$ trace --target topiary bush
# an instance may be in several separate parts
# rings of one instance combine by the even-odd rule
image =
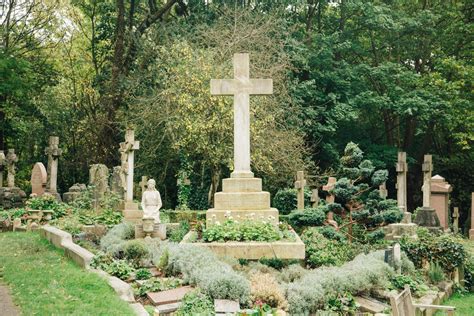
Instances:
[[[348,262],[340,267],[326,267],[317,269],[310,271],[294,282],[289,284],[286,291],[289,305],[289,313],[297,315],[315,313],[319,310],[322,310],[328,304],[328,300],[338,295],[343,295],[347,292],[356,295],[367,293],[373,290],[380,288],[384,289],[390,284],[390,280],[394,273],[393,269],[384,262],[384,251],[378,251],[366,255],[364,254],[359,255],[352,261]]]
[[[323,225],[323,224],[326,219],[326,214],[327,206],[320,206],[316,208],[309,208],[302,210],[295,210],[289,215],[288,219],[291,225],[296,228],[301,228],[307,226],[319,226]]]
[[[285,189],[280,189],[275,195],[273,199],[273,207],[277,208],[280,214],[284,215],[288,214],[293,210],[297,209],[297,190],[293,188],[289,188]],[[311,193],[310,189],[305,189],[304,194],[305,198],[305,205],[310,205]]]

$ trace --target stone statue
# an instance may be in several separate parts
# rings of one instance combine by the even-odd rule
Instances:
[[[155,223],[160,223],[159,211],[162,205],[161,197],[159,191],[155,189],[156,184],[155,180],[151,179],[147,183],[147,189],[143,192],[141,206],[144,212],[144,217],[151,217],[155,219]]]
[[[6,158],[8,175],[7,173],[7,186],[12,189],[15,185],[15,176],[16,174],[15,165],[18,161],[18,157],[15,153],[14,149],[9,149]]]

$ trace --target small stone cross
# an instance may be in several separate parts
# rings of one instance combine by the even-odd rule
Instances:
[[[337,181],[337,178],[333,177],[329,177],[328,180],[327,184],[322,188],[324,192],[325,191],[329,193],[328,194],[326,197],[326,201],[328,204],[336,202],[335,201],[335,195],[329,192],[329,191],[333,190]]]
[[[397,181],[396,187],[397,189],[397,204],[400,210],[402,210],[404,213],[408,211],[407,208],[407,182],[406,175],[407,177],[408,167],[406,161],[406,152],[398,152],[398,162],[396,163]]]
[[[12,189],[15,185],[15,173],[16,175],[15,165],[18,161],[18,157],[17,156],[14,149],[9,149],[6,158],[8,175],[7,173],[7,186]]]
[[[431,191],[431,180],[433,168],[432,160],[432,156],[430,155],[424,155],[424,162],[422,166],[423,176],[423,184],[422,188],[423,196],[423,207],[429,208],[430,207]]]
[[[250,167],[250,114],[249,95],[258,95],[273,94],[273,81],[270,79],[250,79],[249,68],[249,54],[244,53],[242,54],[234,54],[233,60],[234,74],[234,79],[211,79],[210,87],[212,95],[234,95],[234,170],[231,175],[232,178],[252,178],[253,174]]]
[[[3,186],[3,174],[4,168],[6,164],[6,158],[3,150],[0,150],[0,188],[4,187]]]
[[[47,184],[47,188],[48,192],[55,193],[57,192],[57,183],[58,161],[59,157],[62,155],[62,151],[59,147],[59,137],[55,136],[49,136],[49,147],[45,147],[45,154],[48,155],[48,165],[47,167],[48,171]]]
[[[134,168],[134,151],[139,149],[139,141],[136,141],[134,135],[134,130],[127,128],[125,136],[125,142],[120,143],[120,152],[127,155],[126,167],[128,169],[126,173],[126,183],[125,202],[133,202],[133,190]],[[122,166],[124,165],[122,160]]]
[[[141,192],[142,194],[146,191],[147,187],[148,178],[147,176],[143,176],[142,175],[141,180],[139,184],[141,189]]]
[[[304,208],[304,190],[306,183],[306,181],[304,177],[304,171],[298,171],[297,174],[297,179],[294,183],[295,189],[297,189],[297,209],[299,210],[303,210]]]
[[[459,231],[459,209],[458,207],[454,207],[453,216],[453,230],[456,235]]]

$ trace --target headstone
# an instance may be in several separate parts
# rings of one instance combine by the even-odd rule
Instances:
[[[471,197],[471,224],[469,232],[469,238],[470,240],[474,240],[474,192],[472,192]]]
[[[58,161],[63,151],[59,147],[59,137],[55,136],[49,136],[49,146],[45,148],[45,153],[48,157],[48,180],[46,190],[47,192],[57,196],[60,197],[57,193],[57,183],[58,165]]]
[[[100,164],[94,164],[90,166],[89,175],[89,185],[93,185],[95,187],[94,191],[95,199],[99,199],[103,197],[105,193],[109,191],[108,180],[109,182],[109,171],[106,165]]]
[[[147,293],[147,297],[148,297],[154,306],[159,305],[170,304],[178,302],[182,300],[186,294],[193,290],[194,289],[190,286],[186,286],[178,288],[175,289],[158,292],[149,292]]]
[[[449,228],[449,196],[452,190],[452,186],[442,177],[438,175],[431,178],[431,182],[430,187],[431,187],[430,206],[431,208],[435,209],[438,218],[441,226],[445,230]]]
[[[214,302],[214,306],[216,315],[227,315],[229,314],[233,315],[237,313],[240,309],[240,305],[238,301],[229,300],[225,299],[215,299]]]
[[[16,170],[15,165],[18,161],[18,158],[16,154],[14,149],[9,149],[6,157],[7,169],[8,174],[7,175],[7,187],[10,188],[14,188],[15,186],[15,180]]]
[[[274,225],[278,225],[278,210],[271,208],[270,193],[262,191],[262,180],[255,177],[250,168],[250,114],[249,103],[250,95],[273,94],[273,83],[271,79],[251,79],[249,72],[249,54],[235,54],[233,59],[234,73],[234,79],[211,79],[211,95],[228,95],[234,97],[234,168],[230,178],[222,180],[222,191],[214,194],[214,208],[207,211],[206,216],[207,225],[213,225],[219,222],[224,222],[229,211],[235,217],[248,218],[253,220],[270,222]]]
[[[318,189],[313,189],[312,191],[311,198],[312,208],[314,208],[318,206],[319,204],[319,200]]]
[[[454,207],[453,216],[453,230],[456,235],[459,231],[459,209],[458,207]]]
[[[396,165],[397,178],[397,182],[396,186],[397,190],[397,204],[400,209],[404,212],[408,212],[407,205],[407,178],[408,166],[406,162],[406,152],[398,152],[398,161]]]
[[[388,247],[385,251],[385,257],[384,261],[392,267],[400,274],[401,272],[401,251],[400,244],[397,243],[393,246]]]
[[[69,191],[63,194],[63,201],[66,203],[71,203],[81,195],[81,193],[87,189],[85,184],[81,184],[77,183],[75,184],[69,188]]]
[[[382,199],[386,199],[388,195],[388,192],[386,186],[386,182],[383,182],[379,187],[379,192],[380,196]]]
[[[326,201],[328,204],[336,202],[335,201],[335,195],[329,191],[333,190],[337,181],[337,178],[333,177],[329,177],[328,180],[327,184],[321,188],[325,191],[329,193],[328,194],[326,197]]]
[[[41,196],[45,193],[47,182],[47,172],[45,167],[42,162],[37,162],[34,166],[32,171],[30,184],[31,182],[32,194],[33,194],[37,196]]]
[[[298,210],[302,210],[305,208],[304,203],[304,190],[306,183],[306,181],[304,177],[304,171],[298,171],[296,180],[297,179],[294,184],[295,188],[297,191],[297,208]]]
[[[4,187],[3,186],[3,172],[5,168],[6,162],[6,157],[3,150],[0,150],[0,188]]]
[[[121,197],[122,198],[124,197],[125,189],[125,183],[122,176],[123,175],[122,168],[121,166],[117,166],[113,167],[112,175],[110,181],[110,185],[111,191],[115,193]]]

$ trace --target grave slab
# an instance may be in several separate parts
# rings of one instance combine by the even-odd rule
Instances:
[[[185,295],[194,289],[190,286],[184,286],[186,287],[182,287],[170,290],[158,292],[151,292],[147,293],[147,296],[150,300],[155,306],[176,303],[182,300]]]

